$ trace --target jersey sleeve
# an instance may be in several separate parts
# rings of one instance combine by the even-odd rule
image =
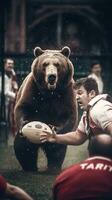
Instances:
[[[6,184],[7,186],[5,178],[2,176],[0,176],[0,197],[4,195],[6,190]]]
[[[96,110],[98,111],[96,113],[95,116],[96,119],[94,120],[98,122],[97,123],[101,129],[102,128],[104,131],[107,127],[108,126],[112,123],[112,107],[111,103],[107,103],[109,104],[103,106],[103,109]]]

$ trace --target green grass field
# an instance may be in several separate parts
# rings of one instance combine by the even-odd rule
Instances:
[[[48,174],[44,174],[23,172],[21,168],[21,167],[16,159],[15,154],[14,156],[13,146],[4,146],[0,147],[0,173],[11,183],[19,186],[26,190],[34,199],[35,200],[51,200],[52,198],[52,187],[55,179],[57,175]],[[88,156],[87,153],[87,143],[84,143],[86,144],[76,147],[72,146],[68,146],[68,148],[65,159],[63,165],[63,169],[86,158]],[[39,156],[39,165],[38,163],[39,168],[46,166],[46,159],[43,152],[40,149]]]

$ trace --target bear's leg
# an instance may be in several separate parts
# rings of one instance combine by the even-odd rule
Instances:
[[[65,145],[60,144],[56,144],[45,143],[42,147],[47,157],[48,163],[48,169],[51,170],[61,170],[62,165],[65,157],[67,146]]]
[[[24,171],[37,171],[37,165],[38,149],[38,145],[30,143],[26,138],[22,137],[20,137],[22,136],[18,133],[15,138],[14,144],[14,148],[16,157],[18,160]]]

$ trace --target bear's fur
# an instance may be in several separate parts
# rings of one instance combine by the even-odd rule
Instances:
[[[73,81],[74,69],[72,64],[69,58],[70,53],[70,49],[67,47],[62,48],[62,50],[43,50],[39,47],[34,48],[34,54],[36,57],[33,62],[31,68],[31,73],[26,77],[21,86],[18,92],[15,109],[15,118],[18,130],[18,133],[15,139],[14,143],[14,147],[16,156],[20,163],[23,169],[27,171],[32,171],[37,170],[37,153],[39,146],[43,149],[47,157],[48,164],[48,168],[52,169],[53,168],[61,168],[65,156],[66,150],[66,145],[46,143],[42,144],[34,144],[30,143],[27,139],[22,136],[21,131],[23,125],[31,121],[40,121],[52,126],[55,127],[57,134],[63,134],[67,132],[71,131],[76,127],[77,116],[76,101],[73,89]]]

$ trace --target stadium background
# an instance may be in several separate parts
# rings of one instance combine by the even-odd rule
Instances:
[[[57,49],[67,45],[72,49],[72,53],[70,58],[74,64],[75,73],[74,77],[75,81],[77,78],[87,76],[89,72],[90,65],[95,58],[101,61],[103,69],[103,76],[105,88],[104,91],[111,94],[112,90],[112,21],[111,23],[112,15],[112,10],[111,1],[107,0],[15,0],[4,0],[0,8],[0,72],[4,75],[3,60],[6,57],[12,57],[15,61],[15,70],[17,74],[17,78],[20,86],[22,81],[30,71],[31,63],[34,58],[33,53],[33,48],[38,45],[44,49],[49,48],[55,48]],[[6,124],[4,116],[4,105],[2,95],[1,97],[2,103],[0,107],[0,173],[6,177],[8,181],[21,187],[31,194],[34,199],[43,200],[48,200],[52,199],[52,186],[56,175],[43,175],[32,173],[23,173],[19,164],[15,158],[13,147],[2,144],[3,140],[6,141],[7,137],[6,130]],[[68,151],[62,168],[64,168],[87,157],[87,142],[86,144],[76,147],[68,146]],[[45,165],[45,159],[41,151],[40,154],[40,167]]]

